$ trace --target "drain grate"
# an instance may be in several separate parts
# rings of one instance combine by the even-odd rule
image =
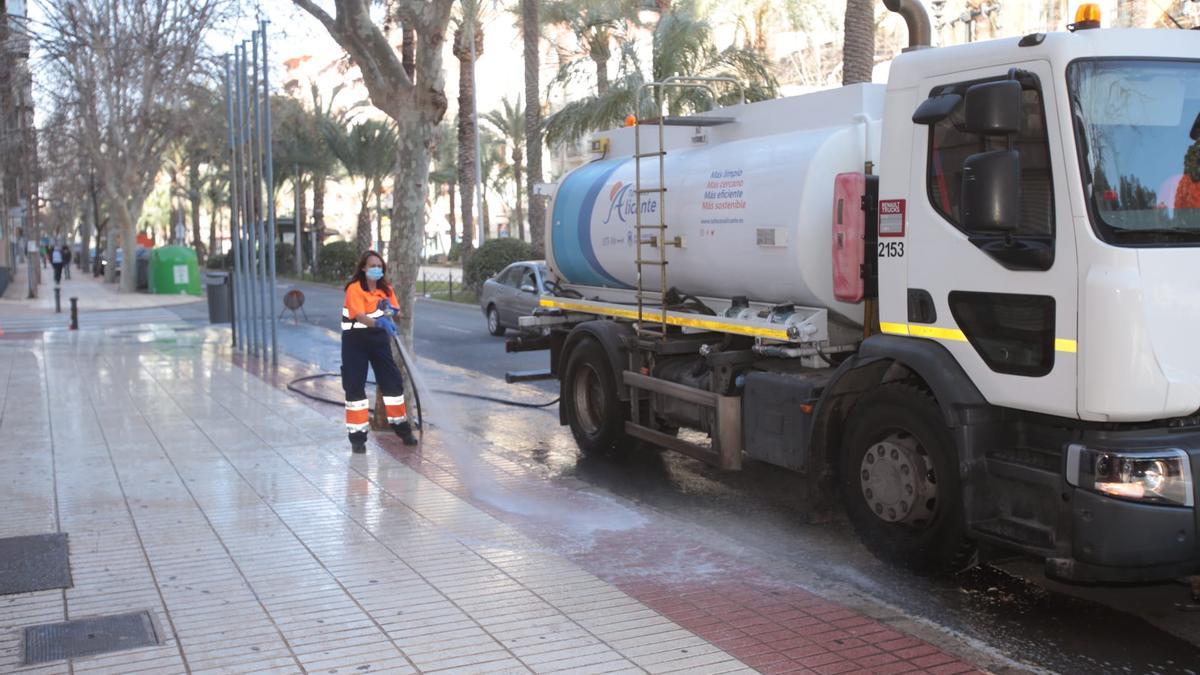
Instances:
[[[59,588],[66,588],[72,585],[69,566],[67,535],[62,533],[12,537],[0,539],[0,595],[5,595]]]
[[[24,632],[24,661],[26,665],[161,644],[153,615],[149,609],[138,612],[82,619],[52,624],[46,624],[27,627]]]

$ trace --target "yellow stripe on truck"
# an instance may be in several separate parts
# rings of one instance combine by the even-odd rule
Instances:
[[[671,325],[785,341],[789,339],[785,329],[758,327],[723,321],[711,317],[703,318],[686,317],[669,314],[665,318],[665,324]],[[635,320],[639,319],[637,309],[626,309],[583,302],[577,302],[543,297],[540,301],[541,307],[556,308],[566,310]],[[643,320],[658,323],[664,323],[661,310],[645,308],[642,315]]]
[[[961,342],[968,341],[965,335],[961,330],[954,328],[945,328],[923,325],[915,325],[899,323],[880,322],[880,328],[883,333]],[[1077,353],[1077,342],[1071,339],[1057,338],[1054,343],[1055,352]]]

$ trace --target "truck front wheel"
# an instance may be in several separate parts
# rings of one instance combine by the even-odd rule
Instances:
[[[579,447],[585,454],[609,452],[619,449],[627,439],[624,428],[627,415],[618,394],[616,376],[602,346],[593,338],[583,338],[569,354],[562,382],[561,403],[573,434]]]
[[[969,566],[975,549],[966,536],[961,485],[954,442],[936,402],[921,388],[898,382],[885,384],[864,395],[854,408],[848,420],[841,467],[843,497],[847,513],[861,539],[877,558],[922,575],[936,575],[956,572]]]

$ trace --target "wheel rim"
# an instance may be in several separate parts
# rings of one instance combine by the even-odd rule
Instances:
[[[490,332],[495,332],[498,330],[499,326],[498,312],[494,308],[488,311],[488,324]]]
[[[927,527],[932,521],[937,509],[937,478],[928,454],[917,438],[905,432],[897,431],[870,445],[862,460],[859,476],[862,495],[872,513],[885,522],[902,524],[917,528]]]
[[[605,415],[605,403],[603,389],[599,374],[591,365],[584,364],[577,370],[573,395],[573,400],[577,419],[582,430],[590,435],[598,433]]]

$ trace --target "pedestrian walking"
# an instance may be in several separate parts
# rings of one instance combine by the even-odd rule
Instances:
[[[70,246],[65,244],[61,247],[61,251],[63,263],[63,267],[65,278],[69,280],[71,279],[71,270],[72,254]]]
[[[62,276],[63,266],[63,254],[62,249],[51,247],[49,253],[50,261],[53,268],[55,285],[60,285]]]
[[[342,334],[342,374],[348,435],[354,453],[365,453],[369,421],[369,407],[365,389],[368,366],[373,372],[382,395],[387,422],[407,446],[418,443],[406,415],[403,375],[392,356],[391,341],[398,333],[392,318],[398,311],[398,302],[386,275],[386,266],[381,256],[374,251],[368,251],[359,259],[354,276],[345,287],[345,296],[341,322]]]

